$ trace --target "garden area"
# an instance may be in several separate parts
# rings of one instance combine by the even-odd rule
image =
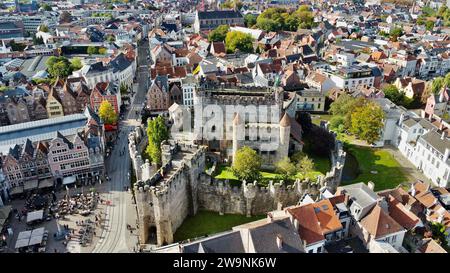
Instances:
[[[331,167],[331,163],[328,157],[321,157],[312,155],[308,155],[313,161],[314,165],[313,169],[306,174],[306,176],[299,173],[290,176],[287,180],[283,178],[283,174],[279,173],[275,171],[263,170],[259,171],[261,179],[257,180],[259,185],[265,187],[269,186],[269,181],[273,180],[274,181],[285,180],[286,184],[291,184],[297,179],[303,179],[307,178],[312,181],[316,181],[319,175],[325,175],[329,171]],[[217,171],[217,175],[214,177],[217,179],[229,180],[231,186],[236,186],[240,187],[243,183],[234,174],[231,166],[223,165],[219,165]]]
[[[346,185],[361,182],[367,183],[367,182],[372,181],[375,185],[374,191],[378,191],[395,187],[404,182],[407,181],[407,177],[402,168],[402,167],[388,151],[380,148],[363,147],[349,144],[346,149],[347,153],[346,163],[344,169],[343,177],[341,185]]]
[[[231,214],[219,215],[219,213],[210,211],[201,210],[194,216],[186,218],[182,225],[179,227],[174,235],[174,241],[176,242],[183,241],[189,239],[222,232],[233,229],[232,227],[236,226],[261,219],[265,217],[265,215],[246,217],[246,215]]]

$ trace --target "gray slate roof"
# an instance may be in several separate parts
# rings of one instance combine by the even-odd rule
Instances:
[[[445,154],[445,150],[448,149],[450,150],[450,140],[445,137],[441,139],[441,134],[433,130],[428,132],[422,136],[421,137],[424,141],[430,145],[442,154]]]
[[[241,13],[237,11],[231,10],[218,10],[216,11],[199,11],[198,13],[198,17],[200,20],[205,19],[212,19],[231,18],[241,18],[243,17]]]

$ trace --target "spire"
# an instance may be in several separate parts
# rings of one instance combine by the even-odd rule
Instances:
[[[237,125],[242,124],[242,119],[240,117],[239,113],[236,113],[235,117],[233,121],[233,125]]]
[[[286,112],[280,122],[280,126],[283,127],[290,127],[291,125],[290,118],[288,114]]]

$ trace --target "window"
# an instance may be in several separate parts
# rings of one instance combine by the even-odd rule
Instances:
[[[393,237],[392,235],[392,239],[391,242],[394,243],[396,242],[397,236],[398,235],[394,235]]]
[[[314,253],[314,251],[315,250],[311,249],[307,252],[310,253]]]

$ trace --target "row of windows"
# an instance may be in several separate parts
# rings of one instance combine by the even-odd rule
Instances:
[[[63,170],[70,168],[73,168],[87,166],[89,165],[89,160],[82,160],[84,161],[79,161],[63,164],[60,165],[62,171]]]
[[[67,151],[67,149],[60,149],[58,150],[53,150],[52,153],[53,154],[66,153]],[[61,145],[58,145],[59,143],[56,145],[59,146]]]
[[[58,156],[59,157],[54,157],[53,160],[54,162],[58,162],[67,160],[75,158],[86,157],[88,156],[87,152],[81,152],[79,153],[74,153]]]

